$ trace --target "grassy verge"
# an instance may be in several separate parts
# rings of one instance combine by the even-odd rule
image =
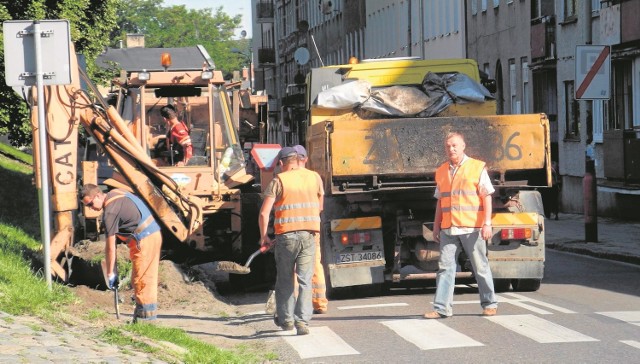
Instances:
[[[4,312],[19,315],[35,315],[53,322],[60,309],[74,300],[73,296],[65,286],[54,285],[52,291],[48,290],[42,271],[32,266],[28,257],[39,253],[41,244],[38,240],[40,235],[37,192],[32,183],[31,157],[0,142],[0,196],[3,196],[0,208],[0,306]]]
[[[180,329],[161,327],[150,324],[139,323],[139,324],[116,327],[106,330],[100,337],[105,341],[120,346],[132,347],[137,350],[149,353],[167,362],[194,363],[258,363],[277,359],[273,354],[257,354],[248,347],[240,346],[235,351],[222,350],[212,345],[193,338],[184,331]]]
[[[69,312],[69,307],[73,307],[72,303],[77,300],[72,291],[65,286],[54,283],[51,291],[48,289],[41,269],[33,265],[31,257],[40,255],[41,248],[38,204],[38,194],[32,182],[33,175],[30,157],[0,142],[0,196],[2,200],[0,207],[0,310],[15,315],[28,315],[40,317],[53,324],[64,322],[63,314],[70,316],[77,315],[77,312]],[[193,338],[181,330],[145,324],[122,325],[107,328],[101,335],[102,339],[126,348],[148,352],[168,362],[193,363],[247,363],[271,361],[275,359],[274,354],[264,353],[256,353],[255,349],[241,346],[232,351],[220,349]],[[98,319],[105,316],[105,312],[93,310],[85,316]]]

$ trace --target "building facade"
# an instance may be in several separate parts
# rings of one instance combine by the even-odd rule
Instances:
[[[543,112],[548,115],[551,127],[552,160],[557,163],[561,190],[561,211],[579,213],[584,211],[583,179],[587,160],[595,161],[598,214],[609,216],[640,218],[634,208],[640,200],[640,23],[635,19],[640,12],[640,0],[458,0],[444,1],[410,0],[254,0],[254,55],[257,54],[255,89],[265,89],[270,98],[272,141],[283,144],[299,143],[305,136],[295,130],[304,119],[304,78],[309,68],[346,63],[352,55],[360,59],[397,57],[440,58],[473,58],[489,77],[497,80],[498,113],[510,114]],[[608,100],[584,100],[575,97],[582,84],[576,84],[576,47],[585,45],[605,45],[610,47],[611,74]]]

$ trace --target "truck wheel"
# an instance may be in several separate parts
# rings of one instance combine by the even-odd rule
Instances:
[[[530,292],[537,291],[540,287],[541,283],[541,279],[516,279],[512,281],[514,291],[523,292]]]
[[[494,282],[494,290],[496,293],[500,293],[504,292],[509,291],[510,288],[512,283],[510,279],[494,279],[493,284]]]

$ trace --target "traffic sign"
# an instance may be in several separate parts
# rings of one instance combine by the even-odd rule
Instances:
[[[587,46],[576,46],[575,68],[575,79],[577,87],[575,93],[575,99],[581,99],[585,100],[594,99],[610,99],[610,65],[611,59],[610,46],[600,45],[589,45]]]
[[[5,62],[5,81],[8,86],[36,86],[36,79],[37,67],[41,66],[43,85],[65,85],[71,83],[70,56],[70,33],[68,20],[42,20],[38,21],[26,20],[12,20],[3,22]],[[45,57],[39,60],[36,56],[36,46],[41,48],[40,54]],[[38,40],[34,35],[36,21],[39,25]]]
[[[260,168],[269,171],[273,170],[276,164],[276,158],[278,154],[282,147],[278,144],[254,144],[251,153],[255,161]]]

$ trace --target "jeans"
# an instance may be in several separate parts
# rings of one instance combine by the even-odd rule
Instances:
[[[493,279],[488,260],[485,241],[481,237],[481,231],[476,231],[472,233],[460,235],[450,235],[444,232],[440,232],[440,247],[439,270],[436,277],[437,287],[434,302],[434,310],[442,315],[450,316],[453,315],[452,303],[455,284],[455,276],[457,268],[457,259],[462,248],[464,249],[471,262],[473,270],[478,286],[481,306],[484,308],[497,308],[497,302],[494,291]]]
[[[312,282],[315,252],[315,244],[314,235],[307,231],[295,231],[282,234],[276,236],[275,255],[277,273],[275,289],[276,293],[276,309],[278,320],[280,324],[293,322],[297,325],[308,325],[313,313],[312,300]],[[297,277],[298,287],[297,300],[294,296],[294,276]]]

